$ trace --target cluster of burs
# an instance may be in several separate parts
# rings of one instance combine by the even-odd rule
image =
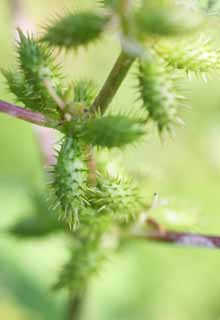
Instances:
[[[24,107],[44,114],[47,120],[47,126],[58,130],[63,134],[57,153],[56,164],[50,169],[49,206],[61,223],[54,222],[49,226],[55,230],[61,228],[71,235],[73,242],[70,262],[66,264],[56,285],[58,288],[67,286],[76,292],[83,289],[86,285],[88,277],[95,272],[106,254],[106,250],[103,246],[103,235],[114,228],[118,236],[126,234],[132,223],[136,222],[146,204],[139,191],[129,177],[113,176],[108,172],[105,166],[95,159],[97,153],[103,149],[119,148],[123,150],[126,146],[143,141],[151,121],[156,126],[160,135],[172,131],[175,124],[182,123],[179,115],[186,102],[181,84],[192,75],[201,75],[205,80],[208,73],[219,71],[220,65],[220,54],[209,34],[209,28],[214,18],[204,14],[202,10],[190,10],[185,6],[171,0],[144,0],[140,1],[106,0],[104,1],[93,1],[91,8],[80,10],[70,10],[46,26],[40,36],[26,35],[19,30],[19,40],[17,44],[17,69],[3,71],[9,90]],[[109,97],[115,84],[107,81],[104,85],[104,90],[98,93],[93,80],[83,79],[69,83],[65,79],[61,66],[56,61],[54,52],[76,50],[83,46],[88,49],[107,33],[116,33],[122,50],[118,64],[118,73],[115,77],[115,81],[122,81],[125,75],[126,64],[131,67],[137,83],[136,88],[140,112],[132,113],[118,111],[108,112]],[[101,93],[102,99],[97,98]],[[124,74],[119,74],[122,69]]]

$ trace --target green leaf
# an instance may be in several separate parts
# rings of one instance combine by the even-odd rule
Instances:
[[[128,144],[134,143],[136,141],[146,133],[143,120],[139,119],[130,118],[122,115],[111,115],[107,116],[90,119],[82,125],[80,134],[80,138],[84,140],[85,143],[90,144],[94,146],[111,148],[116,147],[122,147]]]
[[[48,207],[48,203],[46,200],[44,195],[37,193],[39,192],[34,192],[31,196],[31,202],[33,206],[33,212],[31,212],[29,216],[26,216],[20,219],[13,225],[8,229],[8,232],[15,237],[24,239],[29,238],[39,238],[47,236],[52,233],[67,230],[66,226],[55,218],[51,213]]]
[[[84,11],[76,13],[70,13],[61,18],[60,18],[51,25],[46,28],[46,33],[42,39],[42,40],[46,42],[51,46],[69,49],[76,49],[81,46],[86,46],[90,43],[100,38],[100,37],[104,30],[109,19],[107,16],[101,15],[95,12],[89,11]]]
[[[8,231],[11,234],[16,237],[21,238],[38,238],[46,236],[57,231],[64,230],[64,228],[61,222],[55,221],[55,219],[48,219],[50,218],[42,219],[38,218],[40,217],[35,216],[31,216],[22,219],[14,224]]]

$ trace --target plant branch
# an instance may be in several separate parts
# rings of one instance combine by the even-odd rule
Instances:
[[[46,79],[44,80],[43,81],[43,82],[50,95],[61,111],[64,111],[65,107],[65,103],[61,98],[56,92],[54,89],[52,84],[50,80]]]
[[[42,126],[50,127],[48,119],[42,114],[38,112],[34,112],[10,103],[0,100],[0,112],[5,113],[13,117],[24,120],[28,122]]]
[[[137,232],[132,233],[131,237],[136,239],[140,239],[153,241],[158,242],[176,244],[174,245],[193,247],[200,247],[213,249],[216,248],[220,248],[220,236],[213,236],[194,233],[178,232],[166,230],[168,231],[165,231],[155,230],[150,232],[142,233],[135,233]]]
[[[126,53],[122,51],[119,56],[109,75],[102,88],[95,100],[92,106],[92,112],[101,111],[103,114],[111,102],[118,90],[120,86],[127,74],[131,66],[135,60],[135,57],[130,56],[126,54]]]
[[[74,295],[72,298],[70,294],[69,308],[68,311],[67,320],[79,320],[81,317],[83,301],[84,301],[84,292],[82,293],[77,294],[79,295]]]

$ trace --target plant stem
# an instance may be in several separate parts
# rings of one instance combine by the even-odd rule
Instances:
[[[0,100],[0,112],[5,113],[13,117],[24,120],[28,122],[42,126],[50,127],[48,119],[42,114],[38,112],[34,112],[23,108],[13,104]]]
[[[130,56],[126,54],[126,53],[122,51],[119,56],[109,75],[102,88],[95,100],[92,106],[92,112],[101,111],[103,114],[111,102],[118,90],[120,86],[127,74],[131,66],[135,60],[135,57]]]
[[[89,173],[88,176],[88,182],[90,186],[96,186],[96,160],[94,156],[93,150],[91,145],[88,145],[87,148],[87,160]]]
[[[116,61],[105,82],[99,93],[95,99],[93,103],[91,108],[92,112],[101,111],[101,113],[104,113],[114,97],[127,74],[131,66],[135,59],[135,57],[128,56],[125,52],[122,51]],[[95,185],[96,183],[96,162],[92,150],[90,146],[88,146],[88,152],[89,176],[90,184]]]
[[[82,307],[84,299],[84,294],[80,293],[81,294],[75,295],[72,297],[70,296],[69,308],[67,318],[67,320],[79,320],[81,316],[82,311]]]
[[[159,230],[155,230],[157,231],[153,231],[144,233],[134,233],[131,238],[139,239],[148,240],[165,243],[170,243],[175,244],[180,246],[197,247],[210,248],[208,249],[220,248],[220,236],[213,236],[194,233],[178,232],[173,231],[169,231],[169,230],[161,232]]]

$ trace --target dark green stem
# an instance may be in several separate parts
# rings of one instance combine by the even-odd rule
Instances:
[[[70,295],[69,308],[67,318],[67,320],[79,320],[81,317],[82,311],[82,307],[84,300],[85,293],[83,292],[80,293],[76,295],[72,296],[71,297],[71,293]]]
[[[127,74],[131,66],[135,60],[135,57],[129,56],[124,52],[122,51],[119,56],[109,75],[102,88],[95,100],[92,106],[92,112],[101,111],[103,114],[107,108],[116,94],[120,86]]]

